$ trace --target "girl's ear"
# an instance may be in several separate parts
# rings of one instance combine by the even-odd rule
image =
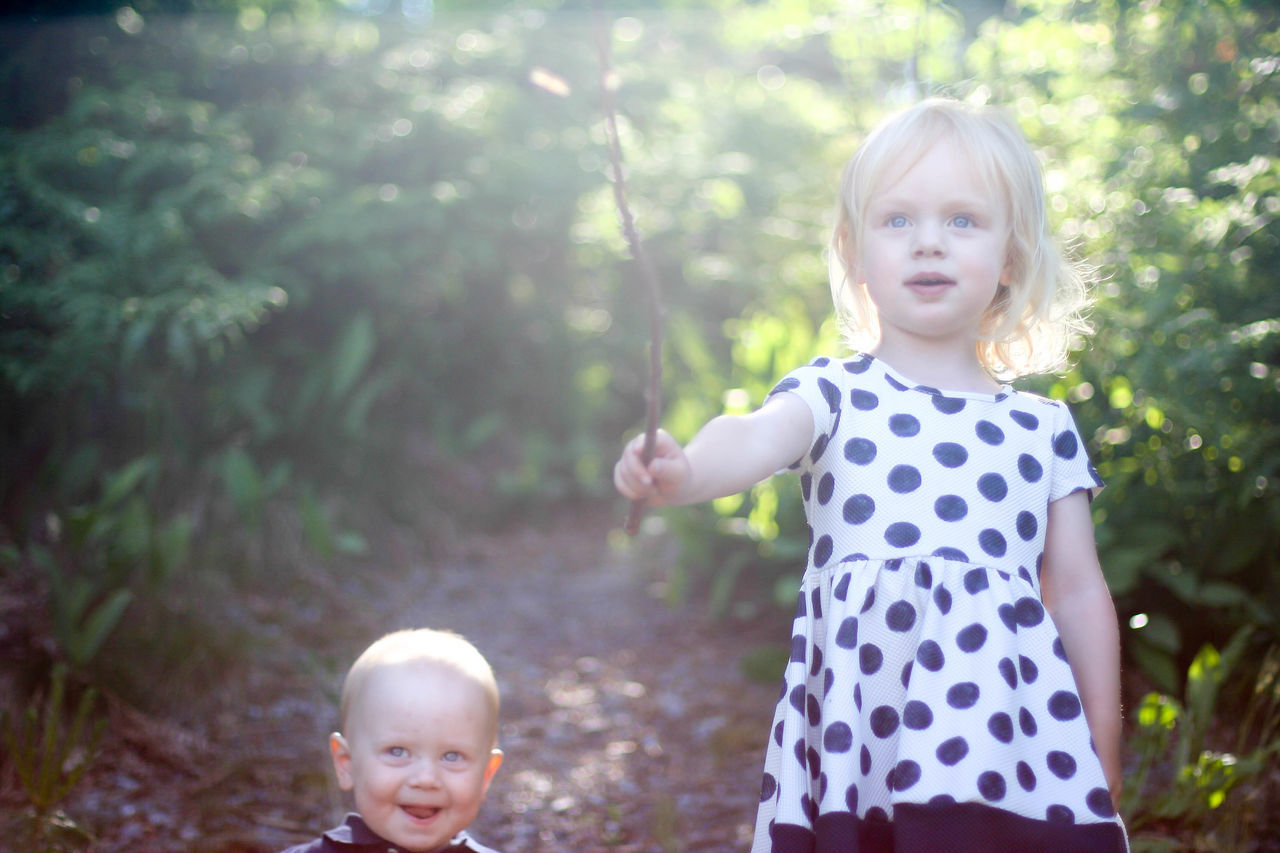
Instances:
[[[339,787],[342,791],[349,791],[353,789],[354,783],[350,768],[351,760],[351,753],[346,740],[340,733],[334,732],[329,737],[329,746]]]
[[[862,277],[856,258],[856,247],[854,237],[849,223],[847,221],[840,224],[835,230],[833,243],[840,262],[845,269],[846,279],[853,283],[861,283]]]

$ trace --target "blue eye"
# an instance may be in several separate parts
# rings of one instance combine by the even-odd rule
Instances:
[[[404,747],[398,746],[391,746],[386,751],[388,755],[394,758],[401,758],[407,756],[408,752]]]
[[[889,216],[887,223],[891,228],[900,228],[904,227],[909,223],[906,217],[900,214]]]
[[[974,227],[975,222],[969,215],[961,214],[953,217],[952,222],[956,227],[965,228]]]
[[[443,757],[446,762],[457,762],[462,760],[463,756],[458,752],[454,751],[446,752]]]

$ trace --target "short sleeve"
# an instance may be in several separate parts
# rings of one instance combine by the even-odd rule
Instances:
[[[791,469],[807,468],[818,457],[838,425],[843,392],[838,380],[843,372],[829,357],[818,357],[808,364],[792,371],[782,378],[769,393],[768,397],[787,392],[795,394],[809,407],[813,417],[814,431],[807,455],[793,462]]]
[[[1050,501],[1054,501],[1080,490],[1089,490],[1091,499],[1105,486],[1104,482],[1090,461],[1086,446],[1081,437],[1072,415],[1066,404],[1055,401],[1052,441],[1052,474],[1050,486]]]

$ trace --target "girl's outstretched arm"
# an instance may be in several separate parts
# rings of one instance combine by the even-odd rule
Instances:
[[[1087,495],[1082,490],[1050,503],[1045,554],[1041,575],[1042,595],[1062,640],[1074,676],[1097,753],[1100,758],[1114,804],[1118,805],[1122,781],[1120,750],[1122,724],[1119,667],[1119,633],[1116,612],[1099,563]]]
[[[813,438],[814,419],[807,405],[795,394],[781,393],[768,399],[760,409],[745,415],[721,415],[709,421],[683,449],[666,431],[659,431],[653,459],[646,469],[641,456],[644,439],[642,435],[628,442],[614,468],[614,483],[620,493],[633,500],[645,499],[653,506],[696,503],[741,492],[799,459],[807,450]]]

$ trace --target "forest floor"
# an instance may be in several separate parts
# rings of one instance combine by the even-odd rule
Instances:
[[[485,535],[463,534],[444,523],[425,546],[416,534],[390,529],[379,543],[381,556],[342,570],[313,566],[298,552],[287,580],[211,600],[206,589],[190,593],[186,606],[202,608],[196,643],[167,656],[192,662],[176,676],[155,679],[151,710],[111,699],[108,733],[91,771],[60,804],[65,814],[92,834],[91,853],[273,853],[336,825],[351,804],[336,788],[326,746],[345,668],[367,644],[389,630],[420,625],[452,629],[469,637],[494,665],[502,696],[500,741],[506,757],[472,831],[479,840],[506,853],[615,851],[619,853],[742,850],[749,848],[765,741],[778,688],[776,678],[748,679],[743,664],[750,657],[778,662],[762,668],[780,675],[789,627],[785,613],[713,622],[699,596],[680,606],[667,603],[671,557],[656,540],[628,540],[618,528],[618,506],[555,510],[552,522]],[[0,615],[10,641],[17,637],[10,615],[39,611],[39,602],[5,589]],[[0,778],[0,815],[16,816],[23,801],[11,778]],[[1234,850],[1280,852],[1280,838],[1255,838]],[[1166,851],[1216,848],[1172,843]],[[1266,774],[1274,791],[1280,778],[1278,767]],[[147,654],[164,654],[148,636]],[[201,641],[218,650],[201,654]],[[211,621],[227,630],[206,631]]]
[[[309,839],[339,822],[349,806],[334,783],[325,740],[336,725],[336,700],[346,666],[366,644],[390,629],[428,625],[462,632],[482,650],[497,672],[502,699],[500,744],[506,756],[472,832],[480,841],[503,851],[614,851],[741,850],[749,846],[765,742],[778,686],[749,681],[738,666],[744,652],[764,643],[781,644],[788,628],[775,615],[765,624],[712,624],[701,605],[666,605],[662,571],[637,548],[617,547],[619,519],[591,510],[570,512],[545,528],[516,530],[499,536],[470,536],[436,551],[444,556],[338,579],[319,571],[306,585],[306,599],[244,601],[252,619],[279,631],[259,652],[239,656],[231,670],[207,673],[218,690],[164,718],[114,703],[108,743],[93,769],[62,805],[66,813],[94,833],[96,853],[191,851],[261,853]]]

